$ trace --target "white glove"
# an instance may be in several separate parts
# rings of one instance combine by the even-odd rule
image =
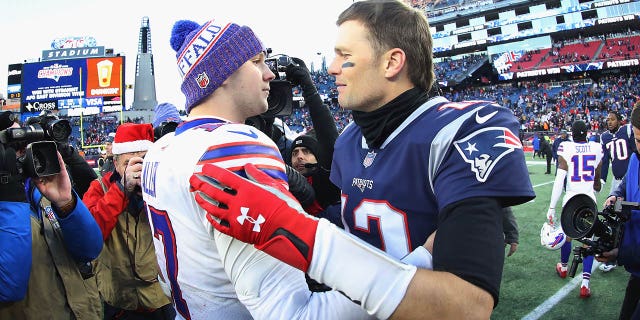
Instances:
[[[550,208],[547,213],[547,218],[548,222],[550,225],[554,225],[555,219],[555,208]]]

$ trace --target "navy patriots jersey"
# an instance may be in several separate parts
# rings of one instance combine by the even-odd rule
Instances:
[[[612,133],[609,131],[604,132],[601,136],[602,147],[604,154],[601,173],[604,180],[606,181],[609,169],[609,163],[611,163],[611,171],[615,179],[621,179],[626,173],[629,159],[635,149],[634,135],[630,125],[626,124],[627,125],[620,126],[616,132]]]
[[[448,205],[470,197],[491,197],[500,198],[504,206],[516,205],[535,197],[529,178],[521,143],[517,135],[519,124],[511,111],[490,102],[480,101],[453,103],[442,97],[437,97],[428,101],[411,114],[387,139],[379,149],[369,149],[359,127],[351,123],[336,140],[331,179],[342,191],[342,218],[346,230],[351,233],[397,258],[401,258],[425,242],[426,238],[437,228],[438,213]]]

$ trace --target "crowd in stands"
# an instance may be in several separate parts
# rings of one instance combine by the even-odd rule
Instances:
[[[477,64],[486,60],[487,55],[484,53],[478,54],[467,55],[462,58],[456,59],[446,58],[442,59],[442,61],[434,63],[434,70],[437,79],[454,79],[461,75],[467,75],[471,68]]]
[[[522,130],[526,132],[543,131],[555,131],[570,128],[571,123],[575,120],[580,119],[587,121],[591,126],[591,130],[598,131],[606,130],[606,117],[609,110],[619,111],[622,115],[629,116],[635,102],[640,99],[637,95],[637,89],[640,84],[640,74],[630,74],[606,76],[595,81],[575,82],[569,82],[553,85],[548,83],[528,82],[521,82],[517,85],[495,85],[473,88],[468,88],[458,91],[446,92],[445,96],[453,101],[471,100],[476,99],[493,100],[511,109],[520,120]]]
[[[555,40],[550,48],[540,48],[533,50],[527,51],[510,66],[506,69],[498,71],[500,72],[529,70],[536,68],[569,65],[567,64],[587,63],[595,61],[605,61],[622,60],[634,58],[640,58],[640,54],[636,50],[640,45],[640,32],[630,30],[623,33],[611,34],[606,36],[592,37],[582,37],[571,39]]]

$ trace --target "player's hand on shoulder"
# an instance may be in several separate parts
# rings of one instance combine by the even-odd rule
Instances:
[[[201,172],[193,174],[190,179],[191,191],[195,192],[195,200],[207,213],[207,218],[214,228],[241,241],[253,244],[259,249],[303,271],[307,271],[312,255],[318,220],[306,214],[300,205],[281,183],[249,163],[244,166],[245,172],[250,180],[242,178],[230,171],[212,164],[204,164]]]

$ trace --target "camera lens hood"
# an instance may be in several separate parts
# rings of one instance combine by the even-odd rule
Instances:
[[[576,239],[593,236],[594,228],[598,222],[598,214],[596,205],[592,198],[584,194],[577,194],[570,198],[563,207],[561,218],[561,226],[567,236]]]

